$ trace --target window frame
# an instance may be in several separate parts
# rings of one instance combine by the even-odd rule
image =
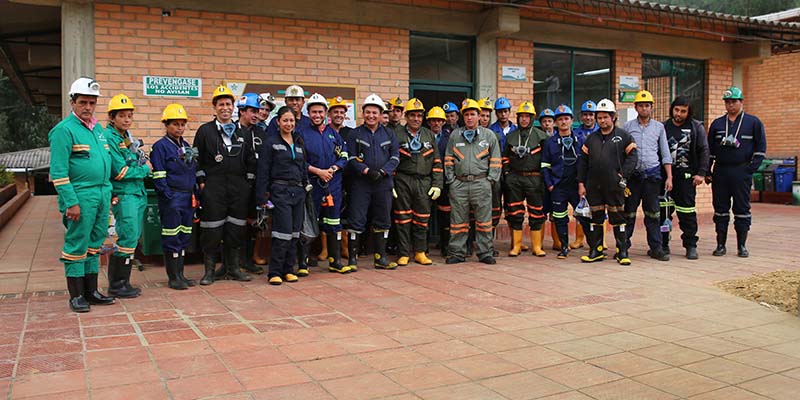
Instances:
[[[557,45],[553,45],[545,43],[534,43],[533,61],[534,65],[534,76],[536,72],[535,64],[536,62],[537,49],[552,50],[564,50],[569,51],[570,61],[570,88],[569,92],[570,102],[569,107],[574,110],[576,109],[575,100],[575,55],[576,51],[596,54],[606,56],[609,62],[608,85],[608,94],[607,99],[613,97],[613,74],[615,66],[614,63],[613,50],[597,49],[591,49],[571,46]],[[535,82],[533,90],[535,94]],[[533,101],[535,102],[535,95]],[[598,99],[593,101],[600,101]]]
[[[475,93],[475,82],[477,62],[477,53],[475,37],[432,33],[428,32],[413,31],[409,31],[409,96],[413,96],[413,89],[416,88],[430,90],[434,90],[438,88],[446,89],[450,88],[459,89],[465,89],[470,96]],[[468,42],[471,49],[471,55],[470,82],[438,80],[412,79],[411,60],[412,45],[411,41],[414,36],[427,38],[460,40]]]
[[[708,70],[707,60],[686,58],[642,53],[642,71],[641,71],[642,87],[644,90],[644,79],[645,81],[644,70],[645,60],[649,59],[658,60],[668,60],[670,63],[670,70],[674,72],[674,64],[676,61],[681,62],[692,63],[699,64],[702,68],[701,75],[701,85],[703,92],[700,101],[702,108],[700,114],[695,108],[693,111],[693,118],[701,121],[706,118],[706,103],[708,92],[707,84],[708,80],[706,75]],[[675,99],[676,95],[675,86],[671,79],[670,84],[670,102]]]

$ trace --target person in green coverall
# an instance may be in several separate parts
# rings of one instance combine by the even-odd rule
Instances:
[[[60,260],[64,263],[65,272],[70,299],[69,304],[73,312],[89,312],[91,304],[105,305],[114,303],[114,298],[105,296],[98,291],[99,252],[107,234],[111,187],[110,179],[111,161],[108,144],[102,127],[93,116],[100,88],[98,83],[92,78],[82,77],[72,83],[69,93],[72,112],[52,129],[48,134],[51,155],[50,174],[58,195],[58,207],[63,216],[66,232]]]
[[[133,122],[134,105],[125,94],[118,94],[111,98],[107,111],[109,120],[105,133],[109,145],[111,158],[112,208],[116,223],[117,249],[110,258],[108,267],[109,295],[120,298],[135,298],[141,294],[141,289],[130,285],[131,266],[137,244],[141,234],[147,199],[143,180],[151,171],[144,154],[141,150],[142,142],[132,136],[129,130]]]

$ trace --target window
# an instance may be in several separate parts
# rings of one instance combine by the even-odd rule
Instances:
[[[669,105],[675,97],[682,95],[689,97],[695,119],[704,120],[705,80],[705,66],[704,61],[669,58],[656,56],[644,55],[642,66],[643,87],[652,93],[656,102],[655,112],[653,118],[663,122],[669,118]]]
[[[590,99],[596,102],[603,98],[611,98],[611,58],[609,52],[543,46],[537,45],[534,50],[534,104],[538,112],[546,108],[554,109],[561,104],[567,104],[574,110],[579,108],[583,102]]]
[[[410,40],[409,70],[410,74],[410,96],[419,98],[428,109],[435,105],[441,106],[448,101],[459,105],[465,97],[471,97],[473,92],[473,84],[475,48],[473,39],[468,38],[430,35],[417,33],[411,33]]]

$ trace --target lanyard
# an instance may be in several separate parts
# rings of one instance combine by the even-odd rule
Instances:
[[[738,137],[740,130],[744,117],[744,111],[741,111],[740,115],[741,117],[735,133],[733,138],[738,138]],[[728,119],[726,116],[726,125],[725,136],[728,137],[729,135],[729,126],[730,124]]]

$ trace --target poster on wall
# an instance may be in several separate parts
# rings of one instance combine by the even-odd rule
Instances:
[[[202,97],[202,81],[200,78],[180,77],[143,76],[143,92],[145,96],[182,97],[198,98]]]
[[[304,90],[306,99],[315,93],[321,94],[330,102],[331,99],[338,96],[342,97],[347,105],[347,110],[345,118],[344,125],[352,128],[356,128],[356,97],[357,95],[355,86],[329,85],[299,83]],[[288,82],[237,81],[228,81],[224,82],[237,98],[245,93],[270,93],[275,98],[276,108],[272,113],[274,115],[279,107],[285,105],[283,99],[285,95],[285,91],[288,86],[298,83]],[[307,116],[305,105],[301,113]],[[237,113],[238,109],[233,112]]]

